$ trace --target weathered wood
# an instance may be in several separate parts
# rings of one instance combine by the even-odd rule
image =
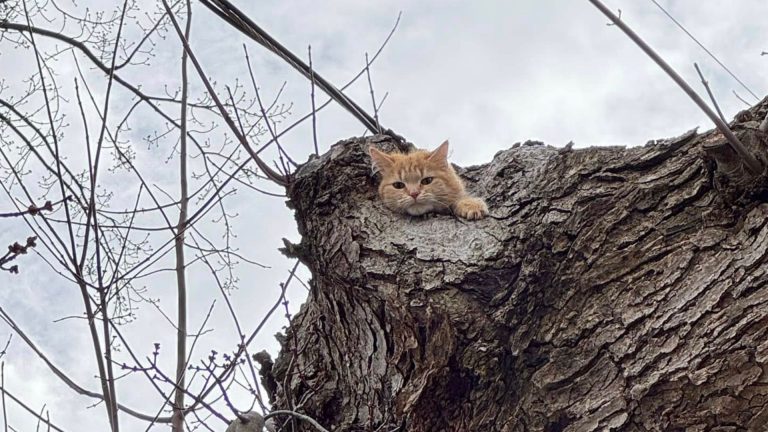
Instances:
[[[331,431],[425,431],[759,430],[768,420],[768,207],[764,176],[747,184],[722,182],[730,175],[701,145],[717,141],[714,133],[690,134],[633,148],[609,147],[563,150],[530,142],[498,153],[490,163],[459,170],[470,191],[486,198],[493,217],[472,223],[445,215],[413,219],[391,213],[379,204],[366,150],[367,144],[394,145],[384,136],[343,141],[299,168],[289,192],[303,242],[286,249],[312,269],[311,293],[282,342],[283,350],[273,367],[275,407],[306,412]],[[768,143],[765,133],[745,125],[753,151],[765,153]],[[763,117],[766,106],[758,106],[749,120]],[[311,430],[296,422],[296,430]]]

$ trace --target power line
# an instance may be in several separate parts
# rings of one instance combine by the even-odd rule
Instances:
[[[713,59],[733,78],[757,100],[762,100],[745,84],[726,66],[708,49],[697,39],[678,21],[663,7],[655,0],[649,0],[654,4],[671,20],[683,31]]]
[[[380,128],[375,119],[356,103],[319,74],[316,70],[310,68],[306,63],[271,36],[228,0],[200,0],[202,4],[221,18],[227,23],[266,48],[278,56],[308,79],[313,79],[316,85],[348,111],[373,133],[380,133]]]

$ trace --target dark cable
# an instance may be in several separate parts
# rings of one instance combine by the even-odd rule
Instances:
[[[314,79],[317,86],[348,111],[374,134],[380,132],[375,119],[342,92],[325,79],[315,70],[311,70],[309,66],[298,57],[268,34],[246,15],[227,0],[199,0],[205,6],[229,24],[258,43],[277,55],[302,74],[306,79]]]

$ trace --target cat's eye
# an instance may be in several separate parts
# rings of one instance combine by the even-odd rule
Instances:
[[[426,177],[422,179],[421,182],[422,185],[428,185],[433,182],[433,177]]]
[[[397,189],[403,189],[405,186],[406,185],[402,182],[398,181],[392,184],[393,187]]]

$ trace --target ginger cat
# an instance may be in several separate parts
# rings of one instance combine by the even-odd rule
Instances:
[[[482,199],[470,196],[466,193],[462,182],[447,159],[448,153],[448,141],[444,141],[435,151],[418,150],[408,153],[385,153],[370,145],[369,150],[374,169],[381,172],[382,180],[378,189],[379,195],[386,207],[396,212],[417,216],[432,212],[452,212],[458,216],[470,220],[483,219],[488,213],[487,205]]]

